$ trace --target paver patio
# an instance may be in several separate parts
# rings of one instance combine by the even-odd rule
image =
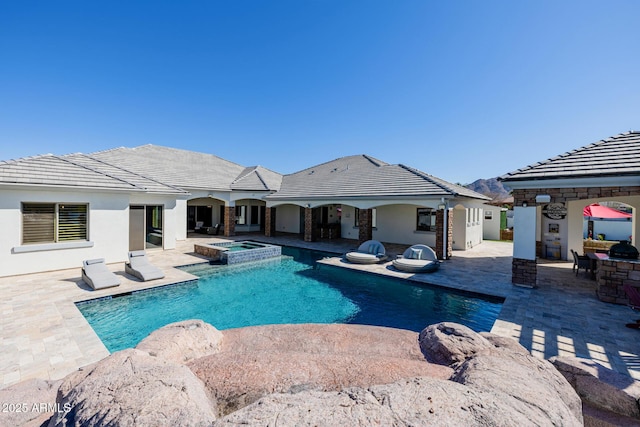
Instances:
[[[595,295],[595,283],[582,273],[576,277],[571,270],[572,263],[539,261],[539,287],[532,290],[511,285],[511,259],[512,247],[510,243],[486,241],[468,251],[455,251],[452,259],[445,262],[437,272],[429,274],[412,274],[395,271],[388,262],[380,265],[355,265],[344,262],[340,257],[326,258],[322,262],[342,267],[365,270],[374,273],[406,278],[442,286],[506,298],[502,310],[492,329],[493,334],[515,338],[535,356],[547,358],[557,355],[584,357],[629,376],[630,381],[640,380],[640,331],[623,326],[637,317],[628,307],[599,302]],[[175,251],[148,251],[149,259],[166,273],[165,279],[143,283],[124,275],[122,263],[109,265],[110,269],[122,276],[122,284],[115,288],[92,291],[80,281],[80,268],[38,274],[0,278],[3,297],[0,303],[0,372],[2,376],[1,388],[29,378],[58,379],[83,366],[97,361],[110,354],[76,307],[74,302],[194,279],[191,275],[173,267],[206,261],[192,252],[194,243],[221,241],[216,237],[198,236],[179,242]],[[235,240],[250,239],[279,244],[343,253],[358,246],[355,241],[343,240],[304,242],[297,236],[268,238],[258,235],[236,236]],[[407,246],[385,245],[392,258],[403,251]]]

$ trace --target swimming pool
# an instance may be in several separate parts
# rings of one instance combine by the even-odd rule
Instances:
[[[363,273],[316,263],[315,261],[329,254],[288,247],[282,247],[283,257],[258,262],[225,266],[196,265],[183,268],[201,278],[197,281],[139,292],[130,295],[80,303],[78,307],[110,352],[134,346],[151,332],[169,323],[189,319],[201,319],[221,330],[231,328],[265,324],[302,323],[347,323],[377,325],[419,331],[428,325],[443,321],[452,321],[466,325],[477,331],[489,331],[500,312],[503,300],[418,284],[413,282]]]

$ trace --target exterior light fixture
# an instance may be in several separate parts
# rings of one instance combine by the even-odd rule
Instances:
[[[522,202],[522,207],[527,207],[528,205],[526,201],[524,202]]]
[[[535,199],[536,201],[536,203],[549,203],[551,200],[551,196],[549,195],[537,195]]]

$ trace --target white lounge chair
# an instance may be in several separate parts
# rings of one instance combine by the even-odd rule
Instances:
[[[129,252],[129,262],[125,264],[125,272],[138,278],[143,281],[159,279],[164,277],[164,273],[159,269],[150,263],[147,258],[144,249],[139,251],[133,251]]]
[[[405,272],[416,273],[423,273],[432,272],[438,269],[440,265],[440,263],[435,252],[429,246],[418,244],[419,245],[414,245],[407,249],[403,254],[393,261],[393,266],[397,269]]]
[[[372,239],[361,244],[356,251],[350,252],[345,255],[346,259],[352,263],[363,264],[374,264],[383,261],[387,259],[385,247],[379,242]]]
[[[104,258],[92,259],[83,261],[82,274],[82,280],[93,289],[97,290],[117,286],[121,283],[120,278],[110,271],[106,266]]]

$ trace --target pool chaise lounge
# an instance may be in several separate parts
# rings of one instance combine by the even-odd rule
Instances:
[[[92,259],[83,261],[82,274],[82,280],[93,289],[97,290],[117,286],[121,283],[120,278],[110,271],[106,266],[104,258]]]
[[[433,272],[439,268],[440,263],[434,251],[429,246],[418,244],[419,245],[414,245],[407,249],[403,254],[393,261],[393,266],[397,269],[405,272],[416,273],[422,273]]]
[[[373,240],[368,240],[360,245],[357,251],[353,251],[346,254],[345,256],[348,261],[359,264],[374,264],[383,261],[387,259],[385,247],[380,242]]]
[[[145,251],[142,250],[138,251],[133,251],[129,252],[129,262],[125,264],[125,272],[143,281],[159,279],[164,277],[164,273],[148,261]]]

